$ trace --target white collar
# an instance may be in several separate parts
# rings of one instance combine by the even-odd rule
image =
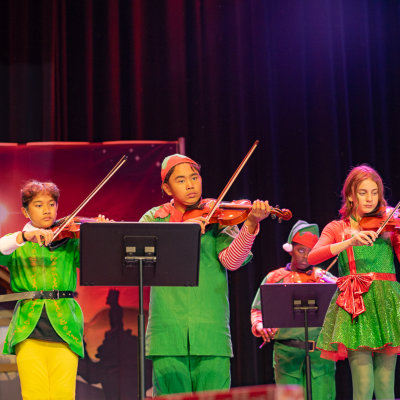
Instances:
[[[39,228],[34,227],[31,222],[27,222],[29,223],[26,223],[23,229],[23,231],[31,231],[39,229]]]

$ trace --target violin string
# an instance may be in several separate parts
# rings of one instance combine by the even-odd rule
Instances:
[[[69,217],[64,220],[64,221],[58,228],[54,233],[52,241],[57,237],[60,233],[75,217],[82,209],[105,184],[117,171],[127,160],[128,156],[124,155],[105,177],[87,197],[75,210]]]

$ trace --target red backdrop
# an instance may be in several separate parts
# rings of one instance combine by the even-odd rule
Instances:
[[[160,166],[164,157],[179,151],[178,142],[136,142],[80,143],[32,143],[24,145],[8,144],[0,144],[0,157],[3,166],[0,183],[0,231],[1,235],[23,229],[26,220],[21,211],[20,188],[28,179],[51,180],[57,184],[61,193],[60,197],[58,217],[62,217],[74,211],[79,205],[108,173],[123,155],[128,155],[128,160],[83,209],[80,215],[87,217],[94,217],[101,213],[114,220],[136,221],[150,208],[168,200],[162,197],[160,183]],[[110,331],[110,308],[106,303],[110,289],[117,289],[119,293],[118,304],[123,308],[123,327],[125,331],[130,329],[133,336],[137,334],[138,291],[136,287],[78,287],[78,300],[83,310],[85,318],[85,335],[86,349],[90,358],[84,362],[92,361],[99,362],[98,354],[99,346],[104,344],[106,332]],[[82,374],[86,380],[96,383],[100,380],[87,372],[87,367]],[[90,394],[78,385],[78,398],[81,390],[81,398],[90,398]],[[145,308],[148,309],[148,297],[149,291],[145,289]],[[114,388],[118,392],[122,388]]]

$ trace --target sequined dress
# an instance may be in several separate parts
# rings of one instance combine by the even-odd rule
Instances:
[[[398,234],[387,233],[378,238],[372,246],[354,246],[340,253],[338,262],[339,276],[343,277],[353,274],[366,274],[372,272],[381,277],[389,276],[394,280],[388,280],[384,278],[373,279],[367,292],[361,296],[366,310],[353,319],[351,314],[337,304],[337,299],[340,294],[340,290],[336,291],[330,303],[318,341],[317,346],[322,352],[322,357],[337,360],[347,358],[347,349],[356,350],[368,350],[395,354],[400,352],[400,283],[395,281],[394,250],[399,258],[400,250],[400,239]],[[313,264],[327,254],[327,247],[349,237],[350,225],[348,220],[334,221],[327,225],[321,235],[320,239],[310,254],[309,262]]]

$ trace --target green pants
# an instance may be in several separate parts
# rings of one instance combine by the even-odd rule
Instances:
[[[304,398],[306,398],[306,367],[304,357],[304,350],[282,345],[275,343],[274,352],[274,362],[275,382],[279,385],[301,385],[304,389]],[[313,400],[333,400],[336,396],[335,373],[335,362],[320,358],[321,352],[316,351],[310,354],[311,364],[311,387]]]
[[[306,390],[306,375],[305,354],[304,350],[280,344],[276,342],[274,346],[274,366],[275,380],[277,384],[285,385],[290,384],[295,384],[303,386],[305,392]],[[334,400],[336,395],[335,374],[335,362],[320,358],[320,351],[310,352],[311,370],[311,387],[313,400]]]
[[[312,378],[311,380],[312,400],[333,400],[336,398],[335,387],[335,376],[329,375],[323,375],[316,378]],[[294,384],[303,386],[304,390],[304,396],[306,399],[306,378],[305,374],[300,378],[296,378],[292,376],[283,374],[282,373],[278,376],[275,372],[275,379],[277,384],[285,385]]]
[[[152,356],[153,366],[153,396],[157,396],[176,393],[198,392],[199,391],[229,389],[231,380],[230,375],[230,357],[198,356]]]

